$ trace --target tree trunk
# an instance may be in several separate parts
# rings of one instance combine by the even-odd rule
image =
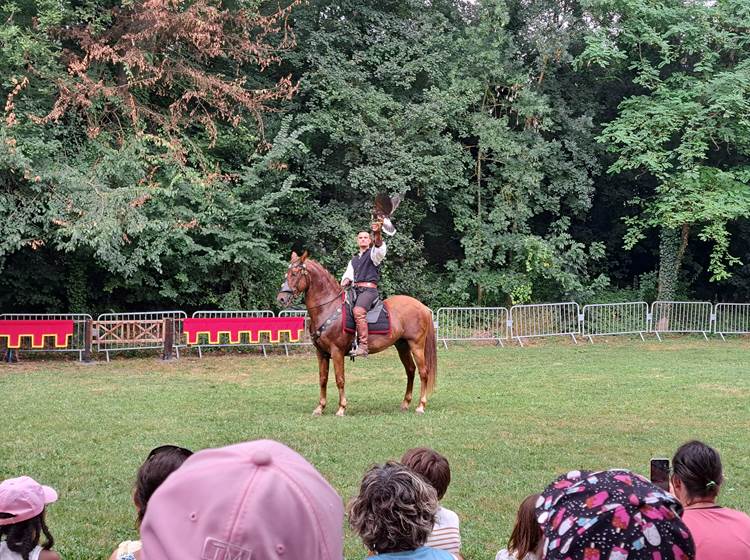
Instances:
[[[679,275],[683,259],[687,246],[689,235],[689,224],[684,224],[681,229],[669,229],[663,228],[660,233],[660,255],[658,279],[658,293],[657,298],[660,300],[675,300]]]

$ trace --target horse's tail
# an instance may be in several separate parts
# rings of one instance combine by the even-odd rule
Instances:
[[[424,353],[427,370],[427,395],[431,394],[435,390],[437,375],[437,348],[436,337],[433,320],[432,319],[432,313],[428,310],[429,315],[428,320],[429,321],[425,340]]]

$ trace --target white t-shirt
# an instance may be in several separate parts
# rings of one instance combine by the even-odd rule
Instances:
[[[132,560],[136,558],[135,553],[142,549],[142,545],[141,541],[123,541],[118,547],[116,551],[116,556],[117,560]]]
[[[506,549],[502,549],[497,553],[495,560],[518,560],[515,554],[510,552]],[[539,560],[539,558],[533,553],[529,551],[523,560]]]
[[[19,554],[8,549],[7,544],[4,540],[0,544],[0,560],[22,560],[22,556]],[[41,546],[37,545],[29,554],[29,560],[38,560],[40,554],[42,550]]]
[[[432,532],[423,546],[440,549],[453,553],[459,553],[461,545],[461,541],[459,529],[459,519],[456,513],[441,506],[440,506],[436,514],[436,520]]]

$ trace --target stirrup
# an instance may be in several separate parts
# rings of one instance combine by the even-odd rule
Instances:
[[[357,347],[352,347],[349,353],[350,358],[360,357],[367,358],[369,354],[368,350],[366,348],[364,351],[360,352],[360,347],[358,344]]]

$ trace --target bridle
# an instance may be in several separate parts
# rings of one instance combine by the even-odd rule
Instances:
[[[321,345],[319,341],[325,330],[331,326],[338,316],[342,314],[343,306],[342,302],[328,318],[322,320],[320,325],[316,328],[311,322],[309,327],[311,340],[313,344],[323,356],[330,358],[330,353]],[[310,274],[304,262],[297,261],[289,265],[288,270],[292,272],[295,277],[301,274],[308,277],[308,285],[304,290],[293,289],[289,286],[288,279],[285,278],[281,288],[280,293],[288,293],[293,298],[305,291],[309,288],[309,278]],[[307,310],[309,312],[327,305],[340,298],[345,289],[341,289],[332,298],[317,305],[308,307]],[[298,274],[297,270],[301,270]]]
[[[289,285],[288,280],[285,278],[280,290],[280,293],[286,293],[291,294],[292,298],[296,297],[302,292],[295,287],[293,290]],[[304,262],[300,263],[292,263],[288,266],[288,270],[292,270],[301,269],[301,275],[309,277],[309,272],[305,266]]]
[[[293,299],[308,289],[300,291],[296,287],[293,289],[289,286],[287,278],[285,279],[281,288],[280,293],[289,293]],[[292,270],[301,269],[301,275],[309,277],[309,273],[304,262],[300,263],[292,263],[288,266],[288,270]],[[320,304],[308,308],[308,310],[316,309],[332,302],[339,298],[344,292],[343,288],[332,298]]]

